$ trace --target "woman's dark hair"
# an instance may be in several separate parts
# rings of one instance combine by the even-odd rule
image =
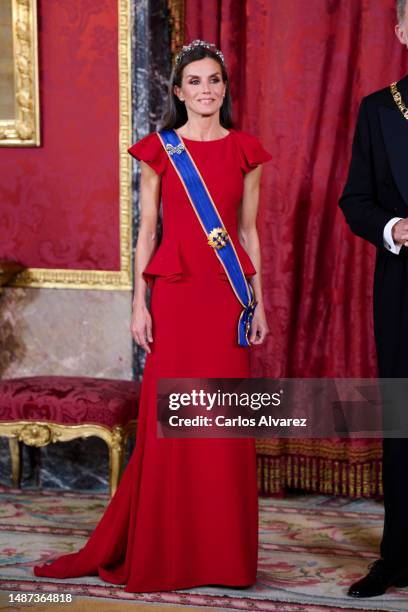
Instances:
[[[220,111],[220,122],[223,127],[228,128],[233,128],[232,113],[232,102],[230,92],[229,81],[227,71],[224,64],[215,52],[211,48],[203,46],[197,46],[182,54],[180,59],[175,65],[172,71],[169,83],[167,102],[162,121],[161,129],[170,129],[177,128],[185,124],[188,119],[185,104],[180,101],[174,92],[174,85],[181,87],[183,69],[192,62],[208,57],[215,60],[220,66],[223,81],[226,85],[226,90],[224,99]]]

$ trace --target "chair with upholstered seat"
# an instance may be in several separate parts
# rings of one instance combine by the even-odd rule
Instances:
[[[60,441],[67,441],[81,437],[98,436],[105,441],[109,449],[109,482],[111,496],[115,493],[123,465],[125,448],[129,436],[134,435],[136,430],[139,393],[139,382],[132,381],[85,377],[53,376],[35,376],[11,379],[0,380],[0,434],[9,438],[11,457],[13,486],[19,486],[21,470],[19,441],[31,446],[40,447]]]

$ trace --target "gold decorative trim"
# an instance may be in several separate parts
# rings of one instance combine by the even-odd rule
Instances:
[[[256,441],[256,450],[258,454],[266,456],[277,457],[284,455],[302,455],[310,457],[319,457],[332,460],[343,460],[358,461],[370,459],[380,459],[382,456],[382,446],[380,440],[371,440],[363,445],[357,443],[354,444],[348,440],[329,441],[321,439],[317,440],[269,439],[267,441],[260,439]]]
[[[40,447],[53,443],[70,441],[79,437],[84,438],[95,436],[103,439],[109,448],[109,477],[110,495],[113,496],[117,488],[124,465],[124,454],[128,437],[136,433],[137,420],[130,420],[125,427],[115,425],[112,429],[96,424],[63,425],[58,423],[46,421],[22,421],[0,422],[0,436],[8,437],[11,460],[13,486],[18,487],[21,475],[20,456],[18,448],[19,441],[31,446]]]
[[[129,278],[130,272],[125,271],[111,272],[105,271],[83,270],[49,269],[28,269],[21,273],[16,278],[9,286],[16,287],[33,287],[56,288],[91,289],[118,290],[127,290],[131,289],[131,284]]]
[[[127,151],[131,143],[131,23],[130,0],[118,0],[118,57],[119,79],[119,112],[120,116],[119,139],[119,158],[120,224],[120,271],[64,269],[29,268],[20,273],[10,285],[16,287],[34,287],[113,290],[132,290],[131,254],[132,236],[132,210],[131,205],[132,171],[132,163],[131,158]],[[29,0],[17,0],[22,3]]]
[[[39,88],[38,79],[37,9],[37,0],[11,0],[12,14],[13,55],[14,77],[15,118],[0,120],[0,146],[40,146]]]
[[[288,455],[284,455],[280,457],[273,457],[257,456],[257,468],[258,490],[261,495],[269,495],[280,493],[288,487],[310,492],[348,496],[353,498],[362,497],[371,497],[383,494],[382,475],[382,460],[373,460],[357,463],[349,462],[345,460],[341,461],[329,460],[319,457],[310,457],[306,458]]]
[[[371,440],[363,445],[358,444],[354,445],[349,440],[295,440],[272,439],[268,440],[256,440],[258,489],[261,495],[271,495],[281,492],[288,487],[327,494],[341,495],[353,497],[370,497],[383,494],[381,473],[382,455],[382,446],[380,440]]]
[[[408,120],[408,109],[404,103],[402,99],[402,97],[397,87],[397,82],[393,82],[390,86],[391,93],[393,97],[395,103],[399,109],[401,113],[406,120]]]
[[[168,0],[168,8],[170,15],[171,37],[171,52],[173,60],[184,43],[185,29],[185,0]]]

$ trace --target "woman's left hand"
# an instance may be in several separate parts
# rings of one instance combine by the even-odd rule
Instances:
[[[269,328],[267,323],[264,309],[263,305],[257,304],[252,321],[251,328],[251,332],[249,336],[249,341],[251,345],[258,345],[263,343],[266,337],[270,333]]]

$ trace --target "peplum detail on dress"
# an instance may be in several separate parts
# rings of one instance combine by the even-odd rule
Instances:
[[[181,248],[179,243],[162,242],[157,249],[149,263],[143,271],[143,276],[150,287],[155,277],[165,277],[170,281],[178,281],[181,277],[189,275],[189,271],[183,263],[183,257],[181,253]],[[234,245],[245,276],[251,276],[256,274],[256,270],[252,263],[250,258],[238,240],[234,240]],[[220,269],[220,275],[228,279],[228,277],[221,263],[219,263]],[[215,252],[211,255],[216,258]],[[205,237],[203,233],[203,241]]]
[[[185,272],[180,254],[179,243],[175,244],[174,242],[163,242],[159,246],[149,263],[143,271],[143,276],[150,286],[156,276],[166,277],[169,280],[178,280]]]
[[[185,252],[186,248],[174,234],[174,227],[161,243],[143,272],[143,277],[151,287],[155,277],[165,277],[171,281],[175,281],[190,274],[190,254]],[[209,156],[215,146],[227,147],[226,151],[233,155],[237,168],[240,168],[243,174],[248,173],[259,165],[271,160],[272,156],[264,149],[256,136],[239,130],[231,129],[229,136],[218,141],[198,142],[187,140],[187,147],[209,147]],[[146,136],[131,146],[128,151],[133,157],[148,164],[160,176],[164,175],[163,179],[168,184],[175,179],[179,181],[173,170],[167,154],[157,133],[157,131]],[[256,270],[246,250],[240,243],[235,229],[229,228],[227,223],[227,228],[233,241],[244,275],[248,277],[255,275]],[[228,276],[219,260],[218,267],[220,277],[228,280]],[[168,214],[174,214],[171,201],[166,200],[163,206],[169,210]],[[197,154],[194,148],[191,152],[193,159],[197,160]],[[212,258],[217,259],[216,254],[211,254]],[[203,232],[202,240],[207,241]],[[187,197],[183,190],[183,198]],[[208,247],[210,253],[212,248]],[[165,186],[166,191],[169,186]]]
[[[164,173],[167,167],[168,157],[156,132],[149,134],[131,146],[128,151],[133,157],[140,161],[144,161],[146,163],[160,176]]]
[[[236,138],[237,145],[240,155],[241,168],[244,173],[248,173],[259,165],[269,161],[273,158],[270,153],[265,150],[259,141],[258,138],[253,135],[246,132],[235,130],[230,130]]]

